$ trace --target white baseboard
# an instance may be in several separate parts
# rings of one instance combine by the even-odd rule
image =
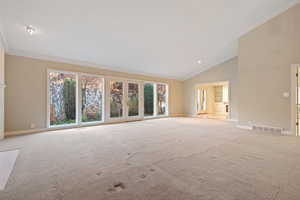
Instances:
[[[80,128],[94,126],[106,125],[113,124],[124,123],[129,122],[131,121],[117,121],[115,122],[107,122],[91,124],[85,124],[70,126],[64,126],[47,128],[33,129],[24,130],[14,131],[5,132],[4,135],[4,137],[8,137],[24,135],[28,134],[39,133],[50,131],[63,130],[63,129]],[[185,117],[188,115],[182,114],[172,114],[169,116],[163,116],[157,117],[145,118],[142,120],[147,120],[164,118],[169,117]],[[137,120],[135,121],[139,121],[141,120]]]
[[[109,124],[113,124],[112,122],[108,123],[108,122],[105,123],[90,125],[77,126],[67,127],[47,128],[33,129],[23,130],[6,132],[4,133],[4,137],[8,137],[24,135],[29,134],[45,132],[50,131],[60,130],[73,128],[77,128],[90,126],[101,125]],[[186,117],[199,118],[199,116],[198,115],[182,114],[172,114],[168,117]],[[250,125],[241,125],[237,124],[236,127],[242,129],[249,130],[253,130],[253,127],[257,125],[248,126]],[[282,132],[281,130],[281,135],[289,136],[293,136],[293,134],[291,131],[287,130],[283,130]],[[236,123],[240,122],[236,119],[228,119],[227,121],[238,122]],[[270,127],[274,129],[277,128],[278,130],[278,127]],[[150,118],[153,119],[158,119],[156,118]],[[117,123],[122,123],[120,122],[114,122]],[[0,139],[1,141],[1,136]]]
[[[237,128],[249,130],[253,130],[253,127],[252,126],[242,125],[236,125]]]
[[[234,122],[238,122],[238,120],[236,119],[222,119],[212,118],[208,116],[205,117],[197,115],[188,114],[184,115],[187,117],[196,118],[206,119],[210,119],[215,120],[213,119],[218,120],[220,120]]]
[[[35,129],[23,130],[15,131],[5,132],[5,137],[17,136],[29,134],[43,132],[49,131],[54,129],[43,128],[41,129]]]
[[[281,132],[282,135],[291,136],[293,136],[293,133],[292,132],[288,130],[285,130]]]

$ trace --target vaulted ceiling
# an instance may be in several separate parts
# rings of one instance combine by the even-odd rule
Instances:
[[[96,0],[0,0],[0,19],[2,34],[8,54],[21,55],[96,66],[113,70],[156,76],[179,79],[183,80],[237,55],[238,41],[239,37],[253,28],[290,7],[300,1],[296,0],[253,0],[247,1],[233,0]],[[36,34],[30,35],[25,30],[26,25],[32,25],[36,30]]]

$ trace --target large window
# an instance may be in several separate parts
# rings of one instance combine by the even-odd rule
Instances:
[[[145,83],[144,86],[144,117],[151,117],[167,115],[168,113],[168,86],[167,84],[157,83]]]
[[[80,76],[81,88],[81,121],[84,122],[93,122],[102,121],[103,119],[103,93],[104,95],[103,86],[103,78],[98,77],[96,76],[86,75],[82,75]]]
[[[149,82],[144,82],[137,80],[128,80],[120,78],[110,78],[106,80],[104,78],[97,75],[52,70],[48,70],[48,79],[47,120],[48,127],[66,126],[81,125],[91,123],[97,123],[111,121],[123,121],[141,119],[144,117],[151,117],[164,116],[168,115],[168,84]],[[107,87],[103,86],[107,83]]]
[[[123,116],[123,82],[115,81],[111,81],[110,84],[110,117],[113,118],[119,118]]]
[[[77,94],[76,90],[77,86],[77,78],[76,74],[70,73],[61,72],[57,72],[51,71],[49,74],[49,94],[50,106],[50,126],[58,125],[75,124],[77,119],[76,115],[76,98]]]
[[[144,117],[147,117],[154,116],[154,84],[150,83],[145,83],[144,86]]]
[[[138,116],[139,114],[139,84],[135,83],[128,83],[128,116],[130,117],[134,116]]]
[[[167,113],[167,85],[163,84],[157,84],[157,114],[160,115],[166,115]]]

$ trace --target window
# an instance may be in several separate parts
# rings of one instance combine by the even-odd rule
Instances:
[[[154,84],[150,83],[145,83],[144,86],[144,117],[154,116]]]
[[[198,90],[197,88],[197,114],[204,113],[206,112],[207,108],[207,91],[204,89],[199,88]]]
[[[130,117],[134,116],[138,116],[139,114],[139,84],[135,83],[128,83],[128,116]]]
[[[144,86],[144,117],[150,117],[167,115],[168,113],[168,86],[167,84],[155,83],[145,83]]]
[[[166,115],[167,113],[167,85],[163,84],[157,84],[157,114],[160,115]]]
[[[64,72],[54,72],[50,71],[49,74],[49,86],[50,116],[50,126],[61,125],[75,124],[77,119],[76,108],[77,103],[76,101],[77,91],[76,93],[77,87],[77,78],[76,74]]]
[[[223,86],[214,86],[215,90],[215,102],[222,102],[223,100]]]
[[[123,82],[115,81],[111,81],[110,84],[110,117],[113,118],[119,118],[123,116]]]
[[[168,113],[168,85],[163,83],[147,82],[147,83],[137,80],[128,80],[119,78],[113,79],[109,78],[107,81],[109,85],[105,87],[105,78],[91,74],[85,74],[52,70],[49,70],[47,74],[48,85],[47,98],[47,123],[48,127],[66,126],[79,125],[89,123],[97,123],[109,121],[135,120],[144,117],[166,116]],[[105,88],[109,91],[105,92]],[[139,101],[143,98],[143,102]],[[107,98],[107,103],[104,102]],[[144,113],[142,110],[144,106]]]
[[[103,78],[101,78],[96,76],[88,75],[82,75],[80,76],[81,88],[81,122],[98,122],[103,120],[103,97],[104,93],[103,88],[104,83],[103,82]]]

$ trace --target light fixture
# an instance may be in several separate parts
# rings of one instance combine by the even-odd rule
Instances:
[[[26,31],[31,35],[33,35],[36,31],[36,30],[33,26],[29,25],[27,26],[26,27]]]
[[[202,64],[202,61],[200,60],[197,61],[198,64]]]

